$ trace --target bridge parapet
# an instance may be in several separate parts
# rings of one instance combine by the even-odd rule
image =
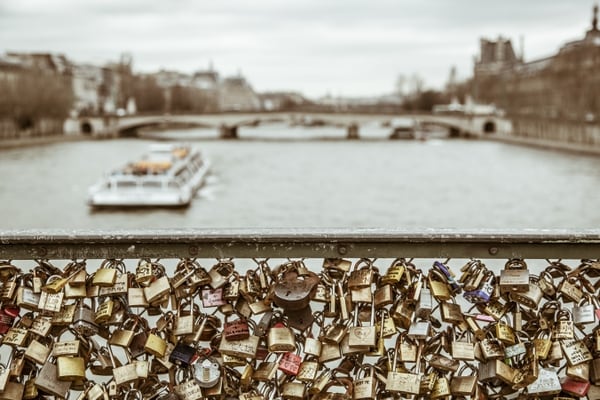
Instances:
[[[534,356],[513,357],[514,364],[501,366],[512,375],[548,366],[537,357],[534,340],[541,331],[570,352],[554,360],[556,387],[572,362],[594,366],[592,351],[598,323],[593,308],[579,313],[567,311],[584,305],[576,300],[577,291],[593,298],[598,286],[600,231],[478,232],[435,231],[415,232],[375,230],[327,230],[253,231],[165,230],[161,231],[63,232],[16,231],[0,233],[0,261],[0,279],[2,283],[2,353],[23,353],[27,370],[11,369],[20,383],[35,374],[38,389],[67,399],[107,385],[116,398],[127,398],[134,389],[140,398],[170,391],[169,378],[189,375],[171,389],[184,395],[191,386],[199,399],[215,387],[220,394],[222,379],[234,378],[226,384],[232,393],[270,390],[278,397],[294,382],[302,393],[320,394],[323,389],[287,373],[299,363],[258,363],[256,378],[245,384],[238,379],[249,363],[289,354],[299,348],[317,358],[312,376],[324,376],[336,370],[335,381],[362,389],[356,382],[367,382],[374,399],[390,389],[405,390],[405,386],[379,382],[379,389],[364,379],[364,368],[348,368],[346,353],[359,356],[363,365],[374,365],[403,342],[414,348],[411,364],[429,369],[441,365],[457,371],[477,360],[490,366],[474,351],[493,338],[502,354],[518,344]],[[24,388],[9,380],[4,398],[20,398]],[[471,372],[475,382],[494,378],[482,367]],[[546,290],[529,281],[542,271],[547,271]],[[470,333],[461,347],[450,346],[457,331]],[[501,269],[513,266],[523,274],[507,274],[511,282],[503,282]],[[483,384],[477,389],[489,396],[497,392],[498,385]],[[322,332],[310,348],[305,332]],[[85,379],[86,385],[65,381],[63,377]],[[575,326],[581,332],[586,339],[573,340]],[[474,282],[480,272],[484,274],[482,289]],[[286,384],[270,385],[285,373]],[[511,393],[525,390],[525,385],[513,387],[509,382]],[[55,339],[53,350],[45,344],[47,339]],[[225,322],[233,322],[238,329],[228,330]],[[448,347],[438,343],[448,334]],[[427,277],[435,276],[438,291]],[[492,367],[505,360],[492,359]],[[478,290],[466,289],[469,283]]]

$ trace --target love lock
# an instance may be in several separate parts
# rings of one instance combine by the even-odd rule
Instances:
[[[205,358],[201,363],[194,365],[194,374],[199,386],[203,388],[209,388],[215,386],[218,382],[221,375],[221,368],[219,364],[215,361],[210,358]]]
[[[319,278],[314,272],[300,278],[295,268],[289,268],[277,282],[274,287],[274,301],[276,305],[286,310],[298,310],[303,309],[309,305],[311,298],[311,294],[319,282]]]

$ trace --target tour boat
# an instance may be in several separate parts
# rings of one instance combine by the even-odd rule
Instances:
[[[188,206],[198,189],[202,186],[209,171],[209,162],[204,159],[199,151],[187,145],[179,144],[152,144],[148,152],[139,161],[131,162],[124,167],[111,173],[100,182],[89,189],[89,204],[94,207],[155,206]]]

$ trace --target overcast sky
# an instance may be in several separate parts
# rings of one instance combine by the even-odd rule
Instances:
[[[441,87],[448,79],[450,67],[455,64],[460,78],[470,76],[480,37],[496,38],[500,34],[513,39],[513,44],[518,50],[520,34],[525,37],[525,59],[529,60],[553,54],[567,41],[580,38],[590,26],[593,0],[367,0],[86,0],[0,0],[0,51],[46,51],[63,53],[76,62],[102,63],[117,60],[123,51],[133,54],[135,70],[147,72],[163,68],[191,72],[208,67],[210,60],[223,76],[242,72],[257,91],[278,90],[298,90],[312,97],[324,95],[368,96],[392,92],[398,74],[421,74],[427,87]]]

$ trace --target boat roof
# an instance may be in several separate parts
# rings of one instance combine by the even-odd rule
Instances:
[[[140,160],[134,161],[127,164],[127,165],[111,174],[112,177],[141,177],[146,176],[151,177],[173,175],[186,166],[193,154],[199,154],[199,151],[192,149],[188,144],[151,144],[149,152],[143,155]]]

